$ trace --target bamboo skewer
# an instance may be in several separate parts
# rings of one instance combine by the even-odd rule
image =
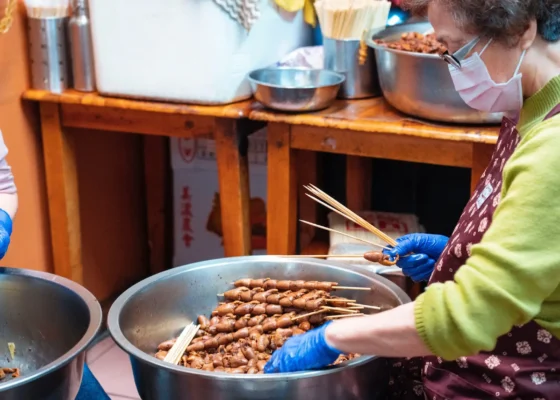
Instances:
[[[330,255],[326,254],[328,255],[278,255],[274,257],[289,258],[362,258],[365,256],[362,254],[344,254]]]
[[[352,303],[356,303],[356,300],[346,299],[327,299],[324,301],[329,302],[339,302]]]
[[[359,312],[351,309],[349,308],[333,307],[323,306],[322,309],[327,311],[342,312],[340,313],[354,314]]]
[[[361,226],[381,239],[389,244],[393,247],[397,245],[396,241],[368,222],[357,214],[352,211],[330,196],[313,185],[303,186],[316,196],[328,203],[341,212],[343,216]]]
[[[365,229],[369,231],[374,234],[381,239],[394,246],[397,245],[395,241],[387,235],[372,225],[361,217],[327,194],[315,186],[310,184],[309,186],[305,186],[305,188],[334,207],[338,209],[342,214],[342,215],[361,226]]]
[[[319,310],[302,315],[292,318],[292,321],[295,321],[304,318],[319,314],[326,312],[326,311],[322,309],[320,310]]]
[[[340,319],[344,318],[359,317],[365,316],[366,315],[362,313],[359,313],[355,314],[346,314],[330,316],[325,317],[325,319],[330,320]]]
[[[350,290],[365,291],[369,291],[373,290],[371,288],[363,287],[355,287],[337,286],[333,286],[332,289],[335,290]]]
[[[355,305],[356,307],[360,307],[362,309],[367,309],[378,310],[378,311],[382,309],[380,308],[382,307],[359,304],[356,303]]]
[[[191,325],[186,326],[164,359],[164,361],[177,365],[181,359],[184,353],[192,340],[199,329],[200,325],[194,325],[194,323],[189,324]]]
[[[373,28],[380,28],[385,26],[391,6],[391,2],[384,0],[317,0],[314,4],[315,8],[320,24],[323,36],[334,39],[347,39],[360,40],[364,31],[368,31]]]
[[[307,224],[311,226],[335,233],[363,242],[367,244],[375,246],[379,246],[383,248],[386,248],[373,242],[368,241],[364,239],[359,238],[355,236],[338,231],[331,228],[329,228],[316,224],[304,220],[300,220],[300,222]]]

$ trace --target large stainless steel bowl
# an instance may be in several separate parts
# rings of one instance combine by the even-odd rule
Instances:
[[[447,64],[437,55],[431,54],[423,54],[389,49],[376,43],[375,40],[394,41],[399,40],[402,34],[406,32],[412,32],[425,33],[432,29],[428,22],[417,22],[394,26],[381,31],[371,31],[368,35],[366,40],[368,45],[375,49],[378,74],[381,88],[386,99],[393,107],[407,114],[436,121],[472,124],[489,124],[500,123],[503,114],[491,114],[480,112],[471,108],[464,102],[456,91],[448,70]]]
[[[320,110],[326,108],[332,104],[336,98],[337,94],[342,83],[345,79],[344,75],[328,70],[282,67],[271,67],[252,71],[248,77],[256,100],[269,108],[281,111],[296,112],[307,112]]]
[[[209,315],[219,301],[216,295],[232,287],[234,281],[242,277],[264,278],[322,280],[336,281],[343,285],[373,287],[372,292],[356,291],[340,291],[341,295],[351,296],[361,303],[376,304],[388,308],[411,301],[406,294],[392,283],[362,268],[315,260],[293,260],[275,257],[241,257],[202,262],[173,269],[151,277],[132,287],[117,299],[110,311],[108,318],[109,329],[117,344],[130,354],[136,385],[143,400],[252,400],[256,399],[279,400],[328,400],[332,399],[359,400],[366,399],[371,400],[383,398],[388,382],[389,369],[385,359],[373,357],[361,357],[338,366],[318,371],[283,374],[259,375],[238,375],[189,369],[162,362],[151,356],[159,343],[179,334],[182,329],[200,314]]]
[[[4,381],[0,381],[0,400],[73,400],[77,395],[81,382],[86,348],[91,342],[98,331],[102,320],[101,307],[92,294],[79,285],[64,278],[46,273],[18,269],[0,268],[0,367],[20,367],[22,376],[14,379],[8,378]],[[9,341],[16,345],[15,359],[11,360],[8,345]]]

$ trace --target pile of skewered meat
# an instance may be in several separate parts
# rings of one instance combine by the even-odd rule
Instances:
[[[414,32],[407,33],[404,33],[399,41],[391,42],[386,42],[382,40],[377,40],[376,43],[391,49],[428,54],[441,54],[445,53],[446,49],[444,45],[438,41],[433,33],[425,35]]]
[[[330,295],[331,291],[337,288],[337,283],[333,282],[275,280],[271,279],[242,279],[235,282],[235,288],[220,295],[225,298],[212,313],[210,319],[203,315],[198,317],[199,329],[195,337],[187,348],[180,362],[182,366],[209,371],[215,371],[239,374],[262,374],[265,365],[275,350],[281,347],[288,338],[302,334],[332,319],[362,316],[361,310],[365,308],[378,309],[377,307],[360,305],[353,300]],[[155,356],[162,361],[178,339],[172,339],[160,344]],[[360,356],[358,354],[340,355],[334,365]]]

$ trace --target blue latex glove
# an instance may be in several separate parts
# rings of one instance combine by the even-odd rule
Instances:
[[[287,340],[283,346],[274,352],[271,358],[264,368],[264,373],[282,373],[302,371],[320,368],[330,365],[337,359],[341,352],[327,344],[325,337],[325,331],[330,322],[316,329],[310,331],[304,334],[293,337]]]
[[[411,234],[400,237],[396,240],[397,246],[388,250],[383,250],[384,254],[390,255],[394,259],[398,254],[400,258],[397,264],[403,271],[404,274],[410,277],[416,282],[429,280],[436,262],[442,253],[449,239],[448,237],[440,235],[426,234]],[[405,255],[415,253],[408,256]]]
[[[12,232],[12,220],[8,213],[1,209],[0,210],[0,260],[4,257],[8,249],[10,243],[10,239]]]

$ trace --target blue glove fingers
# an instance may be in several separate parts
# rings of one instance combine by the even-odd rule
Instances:
[[[404,270],[402,271],[408,275],[408,271],[416,268],[420,265],[426,263],[430,259],[427,255],[423,254],[411,254],[413,255],[405,256],[401,257],[397,263],[397,266]]]
[[[301,335],[288,339],[280,349],[274,352],[271,358],[264,368],[264,373],[281,373],[302,371],[324,367],[334,362],[338,357],[342,353],[327,344],[325,338],[325,331],[329,323],[318,328]]]
[[[4,257],[8,249],[10,242],[10,238],[12,231],[12,219],[6,211],[0,209],[0,260]]]
[[[442,253],[449,239],[445,236],[439,235],[435,235],[419,234],[416,238],[417,243],[416,244],[419,249],[418,252],[424,253],[434,259],[438,259]]]
[[[447,244],[448,238],[442,235],[420,234],[410,234],[401,237],[396,240],[397,244],[394,248],[384,250],[385,254],[389,255],[394,259],[398,255],[402,257],[405,255],[412,253],[426,254],[434,259],[438,259]]]
[[[435,263],[432,259],[428,259],[426,262],[409,271],[406,274],[411,277],[412,280],[416,282],[425,281],[429,280],[431,276],[434,269]]]

